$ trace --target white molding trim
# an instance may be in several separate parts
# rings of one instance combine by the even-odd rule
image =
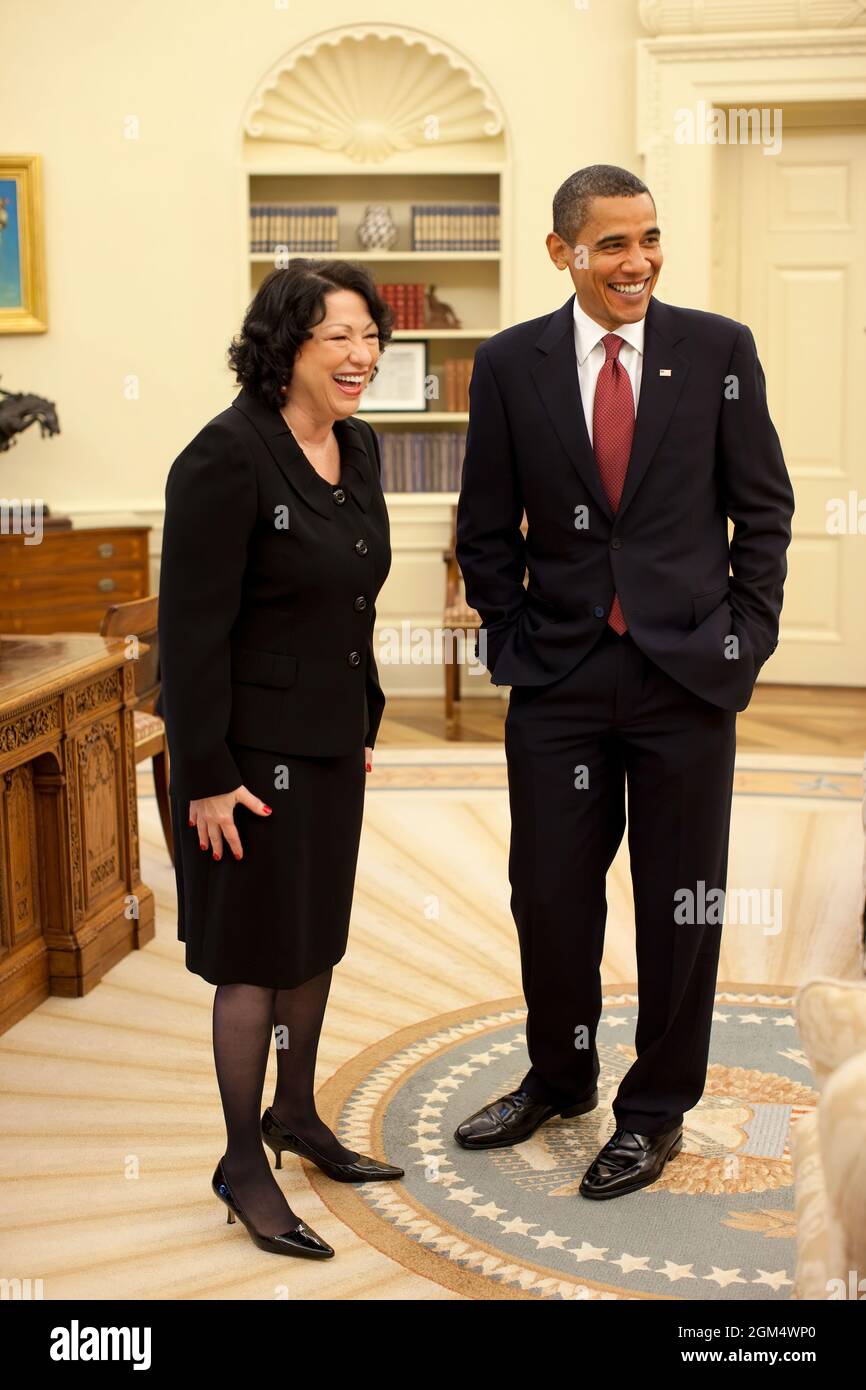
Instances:
[[[654,35],[665,33],[739,31],[745,29],[763,30],[850,27],[866,24],[866,11],[861,0],[742,0],[641,0],[638,7],[640,21],[648,32]]]

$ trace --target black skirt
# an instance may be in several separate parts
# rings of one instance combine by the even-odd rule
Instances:
[[[200,848],[197,830],[188,826],[188,803],[180,806],[171,794],[178,904],[178,938],[186,943],[186,967],[214,984],[244,983],[275,988],[294,988],[338,962],[346,951],[362,822],[366,779],[364,746],[352,754],[335,757],[282,755],[229,743],[246,788],[272,808],[271,816],[260,816],[238,803],[233,813],[244,854],[238,861],[225,841],[221,861]]]

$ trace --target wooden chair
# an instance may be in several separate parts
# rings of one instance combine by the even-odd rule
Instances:
[[[157,614],[158,610],[158,595],[151,596],[108,607],[100,626],[100,636],[125,638],[133,634],[149,647],[135,664],[135,689],[139,704],[134,711],[135,751],[136,764],[151,757],[155,791],[160,818],[170,860],[174,865],[174,850],[168,787],[169,783],[168,748],[163,719],[154,712],[160,689]]]
[[[452,510],[450,548],[442,553],[446,569],[446,588],[443,627],[456,633],[461,631],[465,633],[467,644],[471,639],[477,644],[477,634],[483,622],[477,611],[469,605],[466,599],[464,583],[456,556],[456,535],[457,507],[453,505]],[[455,660],[445,662],[445,699],[446,737],[452,737],[456,729],[456,708],[460,702],[460,664]],[[524,511],[520,529],[525,538],[528,528],[528,521]]]

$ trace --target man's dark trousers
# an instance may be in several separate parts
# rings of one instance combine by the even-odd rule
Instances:
[[[713,705],[685,688],[645,657],[628,632],[621,637],[608,626],[593,648],[568,674],[545,686],[512,686],[505,730],[511,821],[509,872],[512,910],[518,930],[524,991],[528,1007],[527,1040],[531,1066],[522,1084],[534,1098],[563,1106],[592,1090],[600,1073],[595,1035],[602,1007],[600,973],[607,907],[604,880],[626,829],[626,793],[640,1001],[635,1043],[636,1057],[620,1084],[612,1106],[617,1126],[650,1135],[682,1125],[684,1113],[696,1105],[704,1089],[722,928],[706,905],[714,889],[725,890],[735,748],[736,712]]]

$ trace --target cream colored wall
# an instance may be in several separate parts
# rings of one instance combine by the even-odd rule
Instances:
[[[641,172],[635,152],[634,42],[642,33],[634,0],[593,0],[587,10],[570,0],[440,1],[434,6],[391,0],[371,5],[292,0],[283,8],[267,0],[149,0],[146,5],[103,0],[4,0],[0,121],[4,151],[43,155],[49,329],[46,334],[0,337],[0,385],[41,393],[56,401],[63,434],[45,441],[32,428],[0,462],[2,496],[43,497],[55,511],[162,511],[165,474],[174,456],[207,420],[229,403],[236,389],[224,363],[226,344],[239,325],[246,294],[238,170],[240,114],[257,81],[283,53],[324,28],[375,21],[418,28],[459,49],[484,75],[507,112],[511,145],[514,249],[510,287],[514,321],[535,316],[565,301],[572,283],[551,266],[544,246],[553,192],[570,172],[589,162],[614,162]],[[124,139],[124,121],[132,115],[140,121],[140,139]],[[140,399],[127,399],[124,382],[132,375],[140,382]]]

